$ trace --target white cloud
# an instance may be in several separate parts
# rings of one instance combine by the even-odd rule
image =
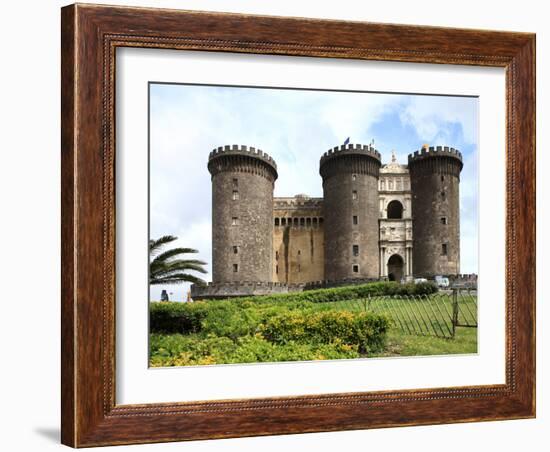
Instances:
[[[436,143],[449,142],[450,138],[450,126],[455,123],[460,124],[462,131],[464,143],[473,144],[477,143],[477,103],[471,102],[464,102],[464,98],[460,97],[430,96],[411,96],[406,106],[400,113],[400,118],[403,123],[410,125],[415,128],[418,136],[423,140],[427,141],[431,144]]]

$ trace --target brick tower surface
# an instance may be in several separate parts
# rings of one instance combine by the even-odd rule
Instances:
[[[212,181],[212,247],[213,283],[242,282],[272,282],[273,224],[273,195],[274,183],[278,176],[275,162],[269,155],[252,147],[234,145],[217,148],[209,154],[208,168]]]
[[[325,234],[325,279],[331,281],[363,278],[378,279],[380,266],[378,236],[379,232],[378,219],[378,185],[379,171],[381,164],[380,153],[370,145],[348,144],[330,150],[323,155],[320,161],[320,174],[323,180],[323,211]]]
[[[407,157],[411,182],[413,226],[413,272],[415,276],[432,278],[437,275],[455,275],[460,273],[460,225],[459,192],[460,175],[463,165],[461,153],[453,148],[437,146],[431,147],[424,146],[421,151],[417,151]]]

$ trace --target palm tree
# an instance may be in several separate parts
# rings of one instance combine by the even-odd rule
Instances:
[[[200,285],[205,284],[205,281],[198,277],[188,273],[188,271],[193,271],[203,273],[207,273],[203,266],[207,264],[201,260],[189,259],[181,259],[182,255],[190,253],[197,253],[197,250],[189,248],[174,248],[161,252],[165,245],[177,240],[177,237],[168,235],[163,236],[158,239],[149,241],[150,263],[149,279],[151,285],[166,284],[176,284],[186,282],[191,282]]]

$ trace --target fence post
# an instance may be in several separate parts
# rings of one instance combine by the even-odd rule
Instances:
[[[453,289],[453,296],[452,323],[452,336],[454,339],[456,331],[456,328],[458,324],[459,309],[458,302],[458,291],[455,287],[455,289]]]

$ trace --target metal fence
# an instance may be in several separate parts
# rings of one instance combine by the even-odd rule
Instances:
[[[454,289],[447,291],[442,291],[435,294],[427,295],[397,296],[381,296],[330,303],[332,308],[339,308],[349,310],[362,310],[389,315],[392,319],[395,327],[399,328],[407,334],[433,336],[444,338],[454,338],[458,327],[477,327],[477,291],[471,290]]]

